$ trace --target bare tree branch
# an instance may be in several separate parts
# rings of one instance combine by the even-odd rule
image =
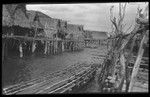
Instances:
[[[133,25],[132,23],[127,30],[123,32],[127,33],[127,32]]]

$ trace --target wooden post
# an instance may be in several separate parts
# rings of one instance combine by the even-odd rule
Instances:
[[[143,46],[144,43],[146,38],[146,34],[144,34],[142,41],[141,39],[140,48],[139,49],[137,58],[135,63],[133,69],[131,77],[131,79],[128,92],[132,92],[132,89],[135,82],[136,76],[137,75],[140,64],[144,51]]]
[[[5,56],[5,45],[6,43],[5,38],[2,43],[2,63],[3,63]]]
[[[52,54],[56,54],[53,52],[55,52],[55,48],[54,41],[52,41]]]
[[[45,46],[44,53],[46,56],[48,48],[47,47],[48,44],[46,40],[45,42]]]
[[[62,42],[62,52],[64,52],[64,44],[65,44],[63,40]]]

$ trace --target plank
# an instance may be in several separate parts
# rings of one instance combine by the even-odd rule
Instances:
[[[144,34],[142,41],[141,39],[140,48],[139,49],[137,58],[135,63],[131,77],[131,80],[129,86],[129,90],[127,91],[132,92],[133,87],[135,80],[137,74],[139,69],[140,64],[144,51],[143,47],[143,43],[144,43],[146,38],[146,34]]]

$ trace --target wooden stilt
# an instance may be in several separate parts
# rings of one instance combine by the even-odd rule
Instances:
[[[44,53],[46,56],[47,52],[47,41],[45,41],[45,46]]]
[[[5,56],[5,46],[6,42],[4,38],[3,40],[2,45],[2,63],[3,63]]]
[[[62,41],[62,52],[66,51],[64,49],[65,45],[64,47],[64,41]]]

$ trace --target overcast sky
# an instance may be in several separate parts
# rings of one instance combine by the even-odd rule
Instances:
[[[44,13],[53,18],[57,18],[61,19],[66,20],[70,23],[75,24],[80,24],[84,25],[84,29],[90,30],[101,31],[111,31],[111,24],[109,14],[109,10],[112,5],[114,5],[114,10],[116,15],[118,12],[118,3],[79,3],[81,4],[77,3],[79,4],[30,4],[26,6],[27,8],[27,10],[33,10],[40,11]],[[126,10],[125,23],[129,26],[132,24],[134,24],[135,17],[137,9],[138,5],[139,6],[142,8],[143,8],[148,4],[143,2],[138,3],[134,2],[135,3],[128,3],[127,6]]]

